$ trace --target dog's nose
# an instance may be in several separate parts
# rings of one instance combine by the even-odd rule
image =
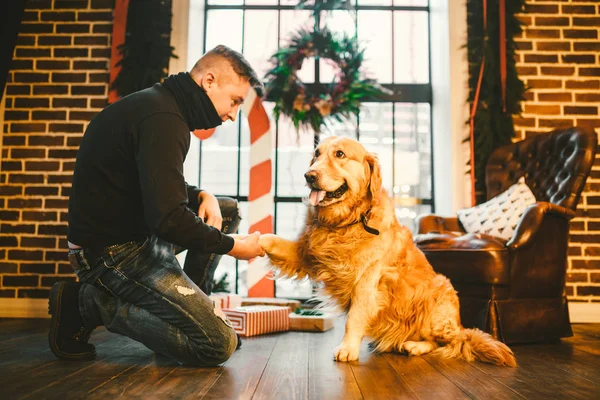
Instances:
[[[314,183],[317,179],[317,172],[315,171],[310,171],[306,173],[305,174],[304,176],[308,184],[309,183]]]

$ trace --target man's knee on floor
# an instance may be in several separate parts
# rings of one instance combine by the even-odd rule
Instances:
[[[237,336],[233,330],[229,330],[225,334],[213,337],[212,340],[212,347],[207,351],[204,349],[198,349],[195,359],[188,362],[188,364],[206,367],[214,367],[224,363],[231,357],[237,346]]]

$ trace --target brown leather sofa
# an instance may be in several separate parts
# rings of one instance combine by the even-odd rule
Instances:
[[[416,244],[424,253],[436,271],[448,277],[457,291],[460,301],[462,326],[480,328],[506,343],[520,343],[555,340],[572,335],[565,291],[569,226],[594,161],[597,145],[597,134],[580,128],[571,128],[540,135],[496,149],[491,155],[486,166],[487,199],[504,192],[522,176],[536,197],[537,203],[528,207],[522,216],[511,239],[507,240],[484,234],[467,234],[457,217],[448,218],[432,215],[421,217],[418,222],[418,233],[415,237]]]

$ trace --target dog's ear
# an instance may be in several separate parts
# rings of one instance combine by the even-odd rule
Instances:
[[[377,156],[373,153],[369,153],[366,158],[370,168],[370,174],[369,193],[372,199],[378,198],[381,190],[382,181],[379,161]]]

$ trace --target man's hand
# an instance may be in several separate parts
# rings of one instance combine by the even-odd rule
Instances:
[[[217,198],[213,195],[205,191],[201,191],[198,197],[200,204],[197,216],[201,219],[207,224],[216,228],[220,230],[222,229],[222,216],[221,212]]]
[[[265,255],[264,251],[258,242],[260,236],[260,232],[255,232],[246,236],[234,235],[230,235],[235,240],[233,249],[227,254],[237,259],[244,260],[249,260],[256,257]]]

